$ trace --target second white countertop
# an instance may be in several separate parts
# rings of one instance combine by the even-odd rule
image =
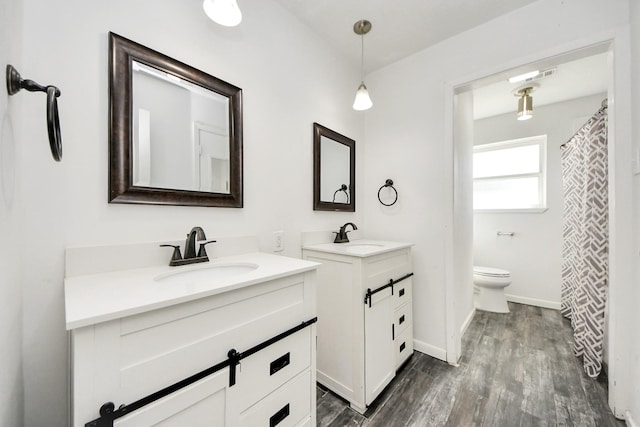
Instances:
[[[353,240],[347,243],[327,243],[307,245],[303,246],[303,250],[309,250],[358,257],[367,257],[413,246],[413,243],[377,240],[365,239]]]

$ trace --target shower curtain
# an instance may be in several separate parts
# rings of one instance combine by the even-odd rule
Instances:
[[[597,377],[601,370],[603,350],[605,311],[608,289],[608,200],[607,151],[607,111],[603,101],[603,107],[563,146],[561,159],[562,167],[564,198],[563,223],[563,255],[562,266],[561,311],[564,316],[570,319],[574,334],[574,354],[583,359],[584,369],[587,375],[593,378]]]

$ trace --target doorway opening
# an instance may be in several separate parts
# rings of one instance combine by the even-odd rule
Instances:
[[[497,228],[496,223],[474,227],[473,198],[473,142],[475,135],[474,122],[477,108],[474,108],[474,94],[480,98],[483,90],[499,82],[507,82],[508,78],[533,70],[564,69],[570,64],[585,67],[589,61],[605,61],[606,83],[605,90],[596,90],[573,98],[583,103],[596,102],[598,107],[603,98],[608,98],[611,118],[615,117],[615,108],[610,108],[615,94],[613,84],[614,77],[613,42],[604,41],[598,44],[572,50],[560,55],[555,55],[520,66],[486,76],[481,76],[450,86],[451,133],[454,192],[453,201],[453,215],[450,239],[449,259],[447,267],[448,277],[446,289],[447,361],[455,365],[461,356],[461,336],[474,314],[472,278],[475,255],[474,246],[476,229],[492,230],[492,242],[497,243],[497,231],[511,232],[511,222]],[[619,271],[620,259],[614,260],[615,247],[623,247],[629,243],[620,233],[620,225],[631,220],[623,214],[619,214],[613,202],[610,211],[610,221],[618,221],[618,226],[611,231],[612,258],[610,278]],[[547,102],[541,89],[534,94],[534,114],[561,107],[569,98]],[[489,127],[490,117],[513,113],[512,122],[509,126],[514,128],[519,124],[516,117],[517,98],[507,91],[511,105],[511,112],[498,111],[476,120],[486,120],[485,127]],[[616,130],[611,128],[609,139],[609,176],[615,175],[615,158],[614,152]],[[555,302],[554,298],[534,297],[524,294],[520,302],[542,305],[546,302]],[[568,126],[575,127],[574,132],[581,126],[580,120],[588,118],[597,108],[589,113],[577,114]],[[611,359],[609,369],[610,396],[615,385],[615,361]],[[620,185],[620,180],[610,180],[609,187]],[[497,142],[509,139],[496,136],[490,142]],[[545,82],[538,82],[540,89],[550,82],[550,78]],[[561,245],[561,234],[557,234],[556,245]],[[556,268],[557,277],[556,284],[560,282],[560,273]],[[513,238],[506,233],[512,245],[517,233]],[[609,280],[610,286],[616,286],[615,280]],[[614,400],[610,397],[610,406],[615,407]],[[538,214],[538,222],[545,222],[539,219],[546,214]],[[625,144],[619,152],[629,149]],[[559,302],[559,284],[556,293]],[[563,141],[558,143],[557,153],[559,157],[559,146]],[[610,348],[608,358],[614,353]],[[573,136],[572,132],[567,135],[567,139]],[[561,214],[562,206],[556,208]],[[482,221],[490,222],[488,216]],[[606,342],[613,342],[613,338],[609,338]],[[556,150],[555,143],[550,149]],[[498,131],[507,132],[502,127]],[[551,303],[551,308],[558,308]],[[583,74],[589,73],[583,69]]]

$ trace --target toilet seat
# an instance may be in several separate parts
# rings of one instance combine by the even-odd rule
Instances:
[[[495,268],[478,266],[474,266],[473,273],[480,276],[490,277],[503,278],[511,277],[509,271],[504,270]]]

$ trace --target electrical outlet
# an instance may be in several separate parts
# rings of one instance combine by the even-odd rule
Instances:
[[[273,234],[273,251],[275,252],[279,252],[284,250],[284,231],[275,231]]]

